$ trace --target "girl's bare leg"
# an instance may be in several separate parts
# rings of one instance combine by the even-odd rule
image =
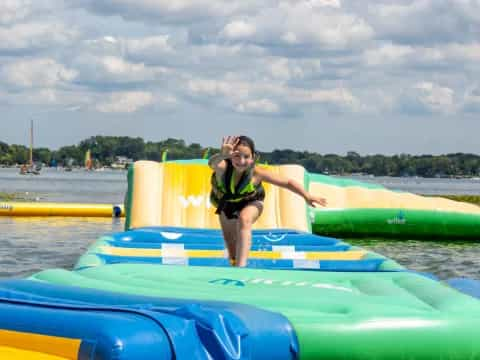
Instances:
[[[238,224],[238,236],[236,244],[236,266],[243,267],[247,265],[248,255],[251,247],[252,227],[253,225],[261,214],[263,210],[263,203],[259,200],[248,205],[242,209],[239,215]]]
[[[228,219],[222,211],[219,217],[225,244],[228,254],[229,259],[231,264],[235,264],[236,256],[237,229],[238,219]]]

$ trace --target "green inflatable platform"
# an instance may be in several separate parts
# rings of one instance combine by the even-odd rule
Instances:
[[[253,305],[285,315],[294,326],[299,340],[301,359],[417,359],[480,359],[480,301],[460,293],[439,282],[415,273],[401,272],[344,273],[339,272],[292,271],[204,267],[163,266],[143,264],[114,264],[72,272],[58,269],[47,270],[34,275],[32,279],[57,284],[71,285],[134,294],[178,298],[192,298],[213,300],[232,301]]]

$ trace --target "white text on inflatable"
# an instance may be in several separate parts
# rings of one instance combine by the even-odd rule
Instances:
[[[183,208],[186,208],[190,206],[195,207],[199,207],[204,206],[208,209],[212,206],[208,195],[196,195],[198,196],[192,195],[186,196],[180,195],[178,198],[180,203]]]

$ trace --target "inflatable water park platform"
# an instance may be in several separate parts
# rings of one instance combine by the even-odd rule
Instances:
[[[264,212],[252,235],[252,245],[246,269],[229,267],[215,210],[207,205],[191,206],[185,202],[178,204],[179,195],[186,199],[205,190],[210,173],[204,164],[137,162],[130,171],[125,231],[102,236],[91,244],[72,269],[46,269],[27,278],[0,281],[0,358],[45,359],[261,359],[422,359],[480,359],[480,282],[470,279],[454,279],[445,283],[431,275],[410,271],[391,259],[349,244],[340,239],[312,234],[311,213],[301,198],[285,190],[268,187]],[[301,168],[288,166],[271,169],[288,175],[306,178]]]
[[[274,187],[266,185],[268,207],[276,207],[289,210],[279,210],[278,215],[289,219],[275,219],[263,217],[260,228],[277,228],[279,223],[293,224],[295,228],[305,228],[319,235],[350,238],[359,237],[407,238],[412,239],[480,239],[480,206],[437,197],[427,197],[405,192],[389,190],[380,185],[306,172],[304,168],[297,165],[282,165],[278,166],[258,165],[295,179],[313,194],[326,198],[328,203],[326,207],[308,208],[295,195],[290,196]],[[130,214],[127,220],[139,224],[180,224],[185,223],[187,227],[199,227],[214,228],[218,225],[211,209],[209,199],[211,171],[205,159],[165,162],[158,170],[154,162],[139,161],[130,168],[129,176],[137,178],[135,188],[128,191],[134,192],[148,204]],[[24,202],[0,202],[0,216],[66,216],[89,217],[124,217],[129,210],[124,208],[123,204],[92,204]],[[295,207],[292,212],[287,206],[292,200]],[[148,178],[143,178],[144,168],[148,170]],[[188,216],[188,220],[178,217],[179,213]],[[278,214],[269,210],[268,214]]]

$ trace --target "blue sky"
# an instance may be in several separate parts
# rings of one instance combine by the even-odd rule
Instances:
[[[342,154],[352,150],[364,154],[480,152],[480,66],[480,0],[424,0],[406,1],[310,0],[306,1],[200,0],[2,0],[0,7],[0,142],[27,144],[30,118],[35,122],[35,145],[55,148],[76,143],[92,135],[138,136],[154,141],[174,137],[208,146],[218,146],[223,134],[247,134],[254,138],[259,149],[266,151],[280,148]]]

